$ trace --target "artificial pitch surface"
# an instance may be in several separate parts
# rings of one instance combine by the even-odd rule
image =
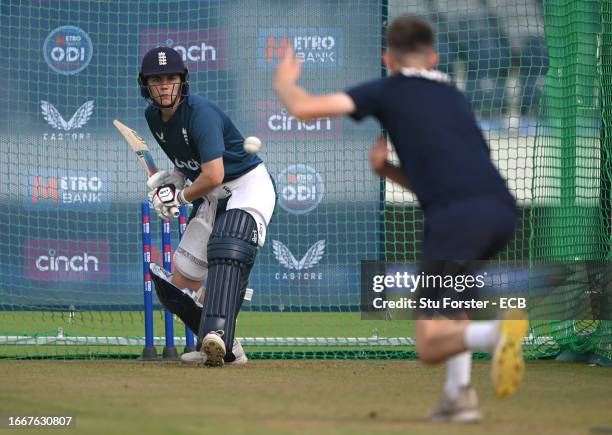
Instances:
[[[612,432],[612,377],[608,368],[544,361],[528,362],[525,382],[513,398],[502,400],[495,399],[489,380],[489,362],[481,361],[474,362],[473,383],[480,395],[485,421],[479,425],[431,424],[424,418],[438,399],[443,380],[444,366],[429,368],[415,361],[253,361],[246,366],[215,369],[171,363],[146,363],[134,361],[29,361],[1,360],[0,365],[0,416],[35,415],[68,415],[76,418],[76,428],[69,433],[108,434],[191,434],[214,433],[283,434],[289,433],[346,434],[362,433],[443,434],[580,434]],[[31,431],[19,430],[23,435]]]

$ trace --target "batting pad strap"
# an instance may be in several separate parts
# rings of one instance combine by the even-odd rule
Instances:
[[[258,238],[257,225],[252,215],[244,210],[238,209],[231,209],[221,214],[215,223],[211,236],[211,240],[218,239],[224,239],[241,240],[247,242],[257,247]]]
[[[208,251],[209,267],[215,260],[228,261],[233,260],[248,265],[253,265],[257,251],[257,246],[243,240],[233,238],[231,239],[210,239],[208,246]]]

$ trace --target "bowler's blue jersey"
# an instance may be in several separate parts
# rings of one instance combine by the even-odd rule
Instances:
[[[257,156],[246,153],[243,148],[244,138],[228,116],[216,105],[207,99],[191,94],[178,108],[172,118],[165,123],[161,121],[161,110],[151,105],[145,110],[145,116],[150,129],[159,145],[174,164],[189,180],[194,181],[201,172],[201,164],[222,157],[224,166],[224,182],[235,179],[248,172],[263,161]]]
[[[514,206],[514,201],[503,179],[491,161],[489,150],[481,131],[464,95],[451,84],[422,77],[413,77],[397,74],[386,78],[378,79],[351,88],[347,92],[356,106],[356,111],[351,116],[358,121],[368,115],[375,116],[388,132],[399,158],[402,170],[412,189],[425,211],[437,205],[478,196],[496,197]]]

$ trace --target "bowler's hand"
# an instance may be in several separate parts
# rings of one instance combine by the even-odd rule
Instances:
[[[295,58],[292,47],[288,45],[283,58],[277,67],[273,79],[273,85],[275,89],[278,89],[288,85],[297,83],[301,73],[302,60]]]
[[[380,136],[373,146],[370,152],[370,161],[372,169],[379,175],[384,176],[383,172],[388,161],[388,154],[387,141],[384,137]]]

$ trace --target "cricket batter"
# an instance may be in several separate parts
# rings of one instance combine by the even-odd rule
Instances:
[[[156,140],[175,167],[173,172],[161,171],[150,177],[147,183],[154,208],[162,218],[172,218],[171,208],[186,204],[194,204],[186,230],[174,255],[174,274],[169,275],[156,265],[151,265],[152,276],[160,302],[180,318],[194,331],[198,331],[198,351],[181,356],[184,361],[203,361],[210,366],[220,366],[224,363],[245,364],[247,359],[240,343],[234,340],[235,326],[258,248],[264,245],[267,228],[275,208],[276,194],[272,179],[258,155],[246,153],[243,147],[244,138],[229,117],[213,102],[189,93],[188,71],[179,53],[169,47],[157,47],[144,54],[138,78],[141,94],[149,103],[145,115],[149,128]]]

